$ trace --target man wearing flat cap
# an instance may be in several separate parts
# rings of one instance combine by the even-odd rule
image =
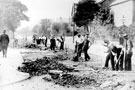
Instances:
[[[128,34],[124,34],[123,36],[124,40],[124,65],[125,71],[131,71],[132,67],[131,60],[131,58],[133,54],[132,50],[133,46],[133,44],[131,40],[129,39],[129,35]]]

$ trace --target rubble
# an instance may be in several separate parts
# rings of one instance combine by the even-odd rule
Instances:
[[[57,61],[53,59],[53,60],[49,57],[45,57],[41,59],[36,59],[36,61],[24,62],[23,61],[23,66],[22,67],[18,67],[18,70],[22,72],[25,72],[30,74],[30,76],[36,76],[46,74],[50,71],[48,70],[60,70],[64,72],[70,72],[74,70],[74,68],[68,67],[67,66],[60,63],[57,62],[59,61]]]
[[[85,90],[135,90],[135,80],[132,80],[132,84],[126,81],[123,81],[127,79],[123,79],[123,74],[116,73],[112,71],[108,71],[111,69],[104,70],[98,66],[89,65],[92,64],[94,61],[95,63],[96,58],[87,63],[85,62],[76,62],[70,61],[70,64],[68,60],[72,60],[73,55],[71,51],[66,52],[64,51],[60,51],[53,54],[56,54],[46,57],[34,60],[25,60],[22,67],[18,67],[18,70],[24,72],[29,73],[31,77],[34,76],[44,75],[44,76],[43,80],[47,82],[52,82],[59,85],[68,87],[83,88],[88,88]],[[38,54],[42,54],[40,53],[35,53]],[[67,61],[65,61],[66,59]],[[83,61],[82,59],[81,61]]]
[[[33,49],[36,48],[40,48],[35,44],[27,44],[23,47],[27,48],[31,48]]]
[[[52,78],[48,77],[50,78],[45,77],[44,80],[49,82],[51,81],[62,86],[73,86],[79,88],[79,87],[88,86],[93,86],[97,87],[97,86],[99,87],[100,85],[104,80],[106,76],[98,71],[97,71],[93,69],[89,71],[88,72],[87,74],[83,73],[84,71],[80,75],[79,72],[81,73],[81,71],[75,69],[75,68],[67,66],[59,62],[59,61],[66,60],[67,60],[66,56],[67,57],[66,53],[61,54],[62,52],[59,53],[55,53],[58,55],[50,57],[46,57],[39,59],[38,58],[34,61],[30,60],[25,60],[28,62],[23,62],[23,66],[22,67],[18,67],[18,70],[22,72],[29,73],[31,77],[34,76],[46,75],[50,75],[51,77]],[[77,70],[77,74],[73,74],[76,72]],[[69,72],[74,72],[72,73]]]

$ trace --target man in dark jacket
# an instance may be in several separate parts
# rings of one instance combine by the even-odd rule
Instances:
[[[64,50],[64,43],[65,39],[64,36],[61,36],[60,39],[60,50]]]
[[[50,40],[50,49],[55,51],[56,43],[55,36],[53,36]]]
[[[6,30],[4,30],[2,35],[0,37],[1,44],[1,48],[3,53],[3,58],[6,58],[7,56],[7,50],[9,42],[9,37],[6,33]]]
[[[82,50],[83,50],[85,57],[85,61],[86,61],[90,60],[90,56],[88,54],[88,50],[91,45],[91,43],[89,39],[89,34],[86,34],[85,37],[83,44]]]

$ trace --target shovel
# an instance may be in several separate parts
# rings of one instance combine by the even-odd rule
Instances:
[[[121,53],[119,57],[116,61],[115,68],[117,64],[119,65],[120,58],[122,55]]]

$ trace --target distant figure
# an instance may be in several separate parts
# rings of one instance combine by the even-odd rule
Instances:
[[[42,41],[46,48],[47,46],[47,38],[44,34],[42,37],[43,41]]]
[[[64,36],[61,36],[60,39],[60,50],[64,50],[64,43],[65,39]]]
[[[56,43],[55,36],[53,36],[50,40],[50,49],[55,51]]]
[[[18,39],[15,38],[14,43],[14,47],[18,47]]]
[[[45,35],[46,39],[45,40],[45,47],[47,47],[47,43],[48,39]]]
[[[41,37],[38,36],[36,40],[37,45],[39,45],[41,42]]]
[[[34,34],[32,38],[33,38],[33,43],[36,43],[37,36]]]
[[[2,35],[0,37],[1,44],[1,48],[3,53],[3,58],[6,58],[7,56],[7,50],[9,42],[9,37],[6,33],[6,30],[4,30]]]

